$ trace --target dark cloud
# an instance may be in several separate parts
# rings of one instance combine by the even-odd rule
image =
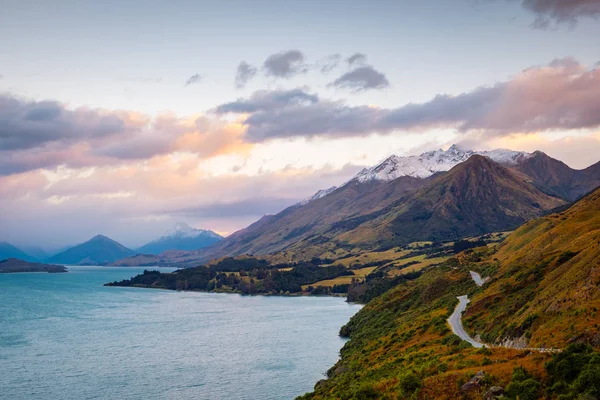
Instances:
[[[202,77],[200,74],[196,74],[194,75],[193,75],[189,78],[188,79],[184,85],[185,86],[187,86],[198,83],[201,81]]]
[[[532,26],[538,28],[547,28],[555,24],[561,24],[565,23],[574,26],[581,18],[588,17],[596,19],[600,18],[600,0],[522,0],[522,7],[538,15]]]
[[[216,112],[220,114],[225,113],[253,113],[259,111],[267,111],[294,105],[313,104],[319,101],[318,96],[314,94],[310,94],[301,89],[293,89],[291,90],[261,91],[255,92],[248,100],[239,99],[234,102],[224,104],[217,107]]]
[[[52,101],[27,102],[5,95],[0,95],[0,151],[35,148],[51,142],[69,143],[76,140],[102,137],[125,132],[125,121],[117,115],[104,113],[100,111],[81,108],[73,110],[66,109],[62,104]]]
[[[553,60],[548,66],[529,68],[513,79],[493,86],[482,87],[457,95],[442,94],[425,103],[415,104],[411,103],[397,108],[389,109],[361,106],[349,106],[341,102],[323,101],[298,89],[288,92],[261,92],[246,100],[242,100],[219,107],[222,112],[250,113],[243,123],[247,126],[246,139],[254,143],[273,138],[307,136],[326,136],[335,137],[365,135],[371,133],[387,133],[397,130],[423,130],[440,127],[456,129],[460,132],[477,132],[489,137],[549,130],[563,130],[600,127],[600,70],[586,68],[571,58]]]
[[[366,63],[367,57],[365,54],[361,53],[354,53],[354,54],[347,58],[346,61],[349,65],[362,65]]]
[[[300,73],[303,73],[307,71],[306,65],[304,64],[305,58],[304,54],[298,50],[289,50],[271,55],[264,61],[263,65],[266,75],[281,78],[290,78]]]
[[[330,72],[334,69],[339,65],[341,59],[341,55],[339,54],[332,54],[317,63],[317,67],[322,73],[326,73]]]
[[[251,80],[256,74],[257,68],[251,65],[244,61],[241,61],[237,68],[236,76],[235,81],[235,88],[244,88],[249,80]]]
[[[329,85],[330,86],[349,89],[356,92],[374,89],[383,89],[389,87],[390,83],[384,74],[376,70],[370,66],[363,66],[354,69],[344,74]]]

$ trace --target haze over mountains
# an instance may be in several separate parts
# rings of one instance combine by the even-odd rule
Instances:
[[[136,251],[143,254],[159,254],[168,250],[196,250],[210,245],[223,239],[222,236],[210,230],[198,229],[193,228],[182,222],[178,222],[172,230],[166,232],[163,236],[140,247]]]
[[[68,248],[52,256],[48,256],[41,250],[36,252],[37,257],[6,242],[0,242],[0,260],[12,258],[28,261],[47,261],[53,263],[76,265],[101,265],[109,263],[138,254],[157,254],[167,251],[187,251],[199,249],[219,241],[223,237],[210,230],[198,229],[193,228],[182,222],[178,222],[174,227],[159,238],[146,244],[138,249],[133,250],[126,247],[114,240],[103,235],[97,235],[85,242]]]
[[[422,240],[449,240],[497,231],[514,229],[523,223],[578,198],[600,185],[600,162],[582,170],[575,170],[541,152],[528,153],[505,150],[478,152],[463,150],[454,145],[445,151],[438,150],[411,157],[390,157],[378,165],[364,170],[339,187],[320,191],[313,196],[274,215],[267,215],[258,221],[203,250],[161,258],[160,262],[193,264],[225,256],[245,254],[262,255],[285,251],[300,259],[314,257],[336,248],[382,249]]]

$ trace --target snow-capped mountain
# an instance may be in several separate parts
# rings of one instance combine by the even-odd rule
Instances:
[[[211,230],[199,229],[194,228],[183,222],[177,222],[173,228],[165,232],[165,234],[160,238],[177,237],[194,237],[203,236],[217,238],[222,238],[221,236]]]
[[[437,172],[447,171],[468,159],[475,154],[485,156],[503,165],[515,165],[532,154],[530,153],[505,149],[500,149],[485,151],[462,150],[457,145],[453,145],[446,151],[441,149],[427,152],[417,156],[408,156],[404,157],[392,155],[376,166],[364,169],[342,186],[355,181],[362,183],[375,180],[386,181],[391,181],[403,176],[409,176],[417,178],[426,178]],[[312,201],[325,196],[334,191],[338,187],[334,187],[324,190],[320,190],[313,195],[298,203],[298,205],[304,205]]]
[[[410,176],[418,178],[425,178],[432,175],[437,172],[445,171],[449,170],[458,164],[465,161],[474,154],[485,156],[499,163],[506,165],[515,165],[524,158],[530,155],[529,153],[502,149],[487,151],[481,151],[463,150],[453,144],[449,149],[445,151],[441,149],[424,153],[417,156],[400,157],[395,155],[391,156],[378,165],[371,168],[366,168],[361,171],[352,179],[361,182],[376,180],[390,181],[402,176]]]
[[[306,198],[298,203],[298,205],[304,205],[312,201],[323,197],[329,194],[334,191],[339,187],[335,186],[334,186],[327,189],[323,189],[318,191],[313,195],[311,196]]]
[[[140,253],[147,254],[158,254],[168,250],[196,250],[210,245],[223,239],[223,237],[211,230],[199,229],[194,228],[182,222],[178,222],[169,230],[159,238],[144,245],[136,250]]]

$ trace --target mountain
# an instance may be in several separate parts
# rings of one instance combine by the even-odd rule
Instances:
[[[571,168],[561,161],[552,158],[540,151],[536,151],[530,156],[525,158],[518,163],[515,169],[522,172],[532,179],[534,185],[543,191],[552,195],[560,197],[569,201],[573,201],[586,194],[600,185],[600,162],[582,170],[576,170]]]
[[[326,196],[331,193],[337,189],[337,186],[334,186],[327,189],[317,191],[315,194],[299,202],[298,205],[304,205],[309,203],[310,202]]]
[[[20,249],[6,242],[0,242],[0,260],[6,260],[4,259],[14,258],[27,261],[36,261],[36,258],[26,253]]]
[[[441,149],[424,153],[420,155],[403,157],[392,155],[376,166],[364,169],[344,185],[353,182],[365,183],[372,181],[391,181],[403,176],[408,176],[418,178],[427,178],[439,172],[444,172],[465,161],[473,155],[482,155],[506,166],[514,166],[531,155],[529,153],[502,149],[487,151],[481,151],[463,150],[455,144],[445,151]],[[305,199],[298,204],[302,205],[325,196],[334,191],[338,187],[334,187],[324,190],[320,190],[312,196]]]
[[[506,165],[515,165],[520,161],[528,157],[529,153],[503,149],[499,149],[490,151],[482,151],[462,150],[456,145],[452,145],[449,149],[445,151],[441,149],[424,153],[418,156],[401,157],[394,155],[391,156],[375,167],[364,169],[356,175],[353,179],[363,182],[374,180],[393,180],[401,176],[410,176],[420,178],[425,178],[430,176],[437,172],[447,171],[470,158],[473,155],[480,155],[485,156],[499,163]]]
[[[196,250],[213,244],[223,239],[221,235],[209,230],[197,229],[193,228],[186,224],[181,222],[176,224],[174,228],[159,238],[144,245],[136,251],[143,254],[159,254],[168,250]]]
[[[21,246],[21,250],[24,252],[37,260],[45,260],[49,258],[52,254],[39,247],[33,246]]]
[[[125,247],[119,243],[103,235],[97,235],[88,241],[68,249],[51,257],[47,262],[71,265],[97,265],[109,263],[123,258],[135,255],[135,252]]]
[[[422,240],[441,241],[513,229],[526,221],[541,215],[546,211],[565,204],[564,200],[547,195],[532,185],[519,174],[481,155],[472,155],[468,160],[456,166],[446,173],[432,180],[423,188],[412,195],[410,199],[392,207],[371,219],[335,236],[338,240],[356,245],[365,245],[374,244],[378,246],[389,247]],[[350,220],[345,228],[352,225]]]
[[[314,200],[302,205],[298,204],[290,207],[275,215],[266,216],[255,223],[229,236],[220,242],[200,251],[202,262],[227,255],[252,254],[265,254],[283,251],[302,242],[302,250],[297,246],[294,251],[308,252],[301,257],[311,257],[313,251],[323,251],[319,245],[333,248],[338,245],[334,242],[324,243],[321,236],[331,229],[332,224],[340,223],[349,218],[360,218],[381,210],[393,203],[408,196],[427,183],[428,180],[405,176],[393,181],[374,181],[362,183],[353,181],[333,191],[328,195]]]

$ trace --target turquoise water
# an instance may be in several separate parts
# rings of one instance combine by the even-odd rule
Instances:
[[[234,295],[167,291],[147,289],[103,287],[102,283],[128,278],[141,272],[144,268],[70,267],[70,272],[62,274],[0,274],[0,399],[289,399],[311,390],[313,386],[336,361],[343,342],[338,336],[339,329],[360,307],[343,302],[342,298],[320,297],[253,297]]]

